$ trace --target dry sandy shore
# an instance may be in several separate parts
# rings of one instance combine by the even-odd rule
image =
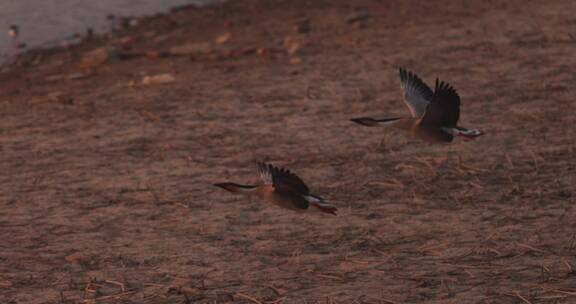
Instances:
[[[0,75],[0,303],[525,303],[576,303],[576,119],[573,87],[576,83],[576,2],[567,0],[518,2],[501,1],[356,1],[332,0],[306,1],[238,0],[218,7],[183,10],[147,20],[108,39],[97,39],[69,49],[29,54]],[[369,115],[398,115],[408,112],[400,100],[397,65],[414,70],[430,84],[437,76],[455,85],[463,99],[462,125],[484,129],[488,134],[475,141],[432,146],[413,141],[390,129],[364,128],[348,121],[351,117]],[[295,214],[231,195],[210,185],[221,181],[256,182],[255,160],[266,160],[299,173],[315,192],[333,201],[341,209],[339,217]],[[169,73],[164,84],[142,84],[144,77]],[[303,17],[310,20],[310,32],[295,33],[294,24]],[[349,24],[350,16],[360,17],[367,11],[371,17]]]

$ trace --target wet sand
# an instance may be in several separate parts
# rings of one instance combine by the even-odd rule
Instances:
[[[573,86],[576,81],[575,3],[571,1],[534,1],[513,7],[508,1],[357,1],[273,1],[241,0],[210,8],[181,10],[162,17],[151,18],[110,38],[95,39],[72,48],[27,54],[0,76],[0,211],[0,303],[565,303],[576,303],[575,124]],[[365,128],[348,121],[357,116],[396,116],[408,113],[401,100],[397,66],[415,71],[431,85],[436,76],[451,83],[462,96],[461,125],[483,129],[487,134],[474,141],[432,146],[411,140],[391,128]],[[318,194],[334,202],[340,208],[340,216],[301,215],[232,195],[210,184],[226,181],[256,183],[256,160],[265,160],[294,170]],[[309,18],[310,32],[303,28],[302,18]]]

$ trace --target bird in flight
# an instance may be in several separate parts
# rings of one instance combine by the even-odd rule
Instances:
[[[234,193],[249,196],[256,196],[263,200],[274,204],[286,209],[302,212],[309,210],[315,210],[336,215],[338,210],[333,204],[314,194],[310,191],[308,187],[298,176],[286,169],[280,168],[266,163],[260,162],[258,165],[258,170],[263,183],[259,185],[243,185],[230,182],[218,183],[213,185]]]
[[[403,117],[376,119],[367,117],[355,118],[350,120],[356,123],[369,127],[384,125],[388,125],[408,132],[411,137],[417,138],[432,143],[451,142],[455,136],[460,136],[467,140],[471,140],[484,134],[481,130],[471,129],[458,126],[458,122],[460,114],[460,97],[454,88],[449,84],[436,78],[434,92],[415,74],[400,67],[399,72],[404,101],[411,113],[411,117]]]

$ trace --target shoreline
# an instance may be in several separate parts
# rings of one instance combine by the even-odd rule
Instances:
[[[74,33],[60,39],[46,42],[40,45],[25,48],[22,52],[17,53],[16,57],[12,61],[8,58],[10,54],[5,54],[6,59],[0,62],[0,74],[12,65],[18,65],[17,61],[22,57],[29,57],[29,52],[34,56],[44,52],[48,54],[65,51],[78,46],[78,45],[95,41],[104,41],[112,38],[116,35],[122,35],[122,31],[126,31],[142,22],[157,18],[163,18],[175,12],[196,9],[209,8],[207,7],[220,5],[226,0],[220,0],[212,3],[204,4],[189,4],[177,5],[168,9],[165,11],[147,15],[139,16],[115,16],[119,19],[113,29],[95,32],[90,32],[91,26],[86,26],[87,30],[82,33]]]
[[[12,59],[15,53],[21,53],[26,50],[26,46],[33,49],[49,48],[78,43],[85,36],[110,32],[123,27],[132,26],[141,18],[170,12],[170,8],[193,6],[200,7],[210,5],[209,0],[176,0],[169,4],[156,3],[151,0],[138,0],[131,3],[125,0],[104,0],[98,3],[87,3],[79,5],[73,5],[70,0],[65,0],[52,3],[33,4],[29,0],[25,0],[20,3],[8,4],[4,6],[5,11],[0,12],[0,16],[3,20],[2,25],[6,27],[15,25],[20,29],[17,37],[2,36],[0,40],[0,50],[2,62]],[[67,12],[58,13],[59,10],[67,10]],[[25,47],[16,47],[16,43]],[[219,1],[211,1],[216,4]]]

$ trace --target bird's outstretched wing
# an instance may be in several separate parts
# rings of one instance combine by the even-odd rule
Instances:
[[[264,182],[268,184],[272,184],[275,189],[280,192],[288,193],[305,194],[309,194],[310,192],[309,188],[306,185],[298,176],[286,169],[282,168],[275,167],[270,164],[259,162],[258,165],[259,172],[261,177]]]
[[[436,79],[435,88],[431,102],[427,106],[426,111],[422,119],[421,124],[425,125],[451,127],[456,126],[460,115],[460,97],[454,88],[448,83]]]
[[[400,67],[399,72],[401,83],[401,87],[404,94],[404,102],[408,107],[413,117],[422,117],[424,114],[428,105],[432,99],[433,93],[431,89],[415,74]]]

